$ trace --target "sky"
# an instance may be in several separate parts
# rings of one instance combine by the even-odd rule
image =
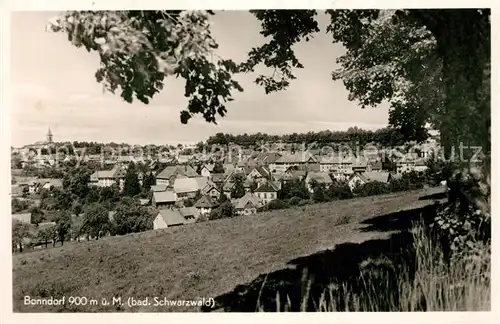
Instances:
[[[274,134],[328,130],[345,130],[353,125],[367,129],[376,129],[388,125],[388,105],[363,109],[356,103],[348,100],[348,93],[341,81],[331,81],[331,72],[337,67],[335,60],[345,51],[340,44],[333,44],[330,36],[324,32],[328,18],[322,13],[318,18],[321,30],[311,41],[298,44],[295,48],[296,55],[305,68],[293,71],[297,78],[286,91],[266,95],[264,89],[254,84],[255,74],[235,77],[246,91],[234,94],[235,100],[227,105],[227,116],[218,120],[218,125],[209,124],[200,116],[193,117],[186,126],[180,122],[180,111],[186,108],[188,99],[184,97],[184,79],[166,79],[164,90],[152,99],[148,105],[135,101],[131,104],[127,103],[117,95],[103,92],[94,75],[99,66],[98,54],[71,45],[65,34],[44,31],[48,20],[57,13],[51,12],[14,12],[11,17],[11,70],[12,106],[11,117],[12,145],[16,147],[43,140],[50,126],[55,141],[88,141],[139,144],[163,144],[201,142],[217,132],[236,133],[249,133],[264,132]],[[218,55],[242,62],[251,48],[263,44],[266,40],[259,34],[260,24],[250,13],[242,11],[218,11],[213,18],[212,33],[219,45]]]

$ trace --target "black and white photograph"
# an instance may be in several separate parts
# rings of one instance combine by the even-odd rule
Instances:
[[[492,312],[491,131],[491,8],[407,8],[403,8],[259,9],[232,10],[213,9],[93,9],[66,11],[18,10],[10,11],[9,69],[10,123],[10,157],[3,174],[9,179],[10,221],[12,272],[12,283],[12,313],[160,313],[351,312]]]

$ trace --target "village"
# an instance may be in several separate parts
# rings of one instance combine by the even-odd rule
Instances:
[[[343,186],[350,195],[369,183],[375,183],[388,187],[406,174],[423,174],[427,168],[426,162],[438,149],[436,142],[431,139],[415,148],[399,147],[397,151],[366,149],[356,153],[330,150],[325,155],[319,149],[295,150],[300,145],[268,145],[267,151],[256,151],[244,148],[224,153],[223,149],[212,153],[200,152],[193,146],[184,146],[182,150],[171,151],[167,154],[155,158],[150,155],[127,155],[83,154],[65,155],[63,159],[52,154],[40,154],[43,150],[48,151],[54,145],[52,132],[49,128],[45,141],[41,141],[14,152],[14,156],[22,156],[21,163],[22,169],[12,169],[12,200],[18,205],[40,207],[40,195],[46,195],[54,189],[63,189],[63,179],[22,176],[24,167],[39,170],[54,168],[78,159],[81,164],[92,163],[97,166],[88,180],[88,186],[96,188],[117,188],[120,192],[124,190],[128,168],[132,164],[146,164],[150,173],[137,171],[137,179],[141,187],[145,186],[146,177],[150,177],[147,192],[134,201],[139,205],[145,207],[153,214],[147,228],[155,230],[218,218],[250,215],[261,211],[284,208],[282,202],[287,196],[292,204],[301,204],[307,199],[318,195],[319,189],[335,191],[334,186]],[[13,211],[12,219],[19,222],[36,225],[36,232],[57,227],[54,220],[38,222],[33,220],[29,209],[21,207]],[[284,194],[286,185],[290,186],[298,185],[303,187],[302,194]],[[229,215],[214,216],[224,203],[231,205]],[[91,239],[92,235],[70,236],[69,240]],[[391,166],[384,163],[388,153],[394,162]],[[116,211],[108,210],[109,218],[111,222]],[[81,216],[72,212],[73,224]],[[25,154],[36,151],[39,154]],[[181,154],[187,151],[193,154]],[[323,201],[319,197],[316,202]]]

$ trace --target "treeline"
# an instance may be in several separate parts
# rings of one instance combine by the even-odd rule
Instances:
[[[388,183],[375,181],[360,185],[351,190],[347,182],[339,181],[334,181],[331,185],[327,186],[325,184],[313,182],[311,185],[312,193],[308,190],[305,180],[296,180],[292,182],[283,183],[277,199],[269,203],[263,210],[269,210],[284,209],[296,206],[302,206],[314,203],[318,203],[362,197],[412,190],[420,189],[430,182],[428,173],[414,171],[402,174],[400,178],[394,179]]]
[[[401,145],[405,143],[403,135],[396,129],[390,127],[379,129],[375,131],[361,129],[357,127],[352,127],[345,131],[333,131],[327,130],[318,132],[296,133],[281,135],[270,135],[265,133],[247,134],[241,134],[235,135],[231,134],[219,133],[209,137],[207,141],[207,145],[227,145],[231,143],[243,146],[253,146],[263,142],[305,143],[316,143],[320,144],[343,143],[359,143],[359,145],[365,145],[373,142],[378,143],[383,146],[394,146]]]

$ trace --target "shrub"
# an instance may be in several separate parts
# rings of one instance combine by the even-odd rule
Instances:
[[[195,223],[199,223],[204,222],[209,220],[209,217],[205,214],[200,215],[197,219],[196,217]]]
[[[276,210],[289,208],[290,206],[286,201],[278,199],[274,200],[273,200],[266,205],[266,210]]]
[[[343,215],[335,221],[335,225],[337,226],[339,225],[343,225],[351,223],[352,219],[352,216],[348,215]]]
[[[219,206],[210,213],[209,218],[211,220],[227,218],[235,217],[237,215],[235,209],[233,205],[230,201],[226,201]]]
[[[490,196],[491,198],[490,176],[476,168],[458,170],[447,180],[448,192],[448,204],[439,211],[435,219],[435,223],[448,241],[450,247],[455,254],[463,254],[476,253],[478,244],[489,244],[491,237],[491,213]]]
[[[353,191],[354,195],[362,197],[384,194],[389,192],[389,187],[387,184],[380,182],[376,181],[372,181],[359,186],[355,187]]]
[[[349,199],[353,197],[353,194],[349,186],[346,182],[339,182],[335,181],[328,189],[328,194],[330,198],[330,199],[335,200]]]
[[[297,206],[302,202],[302,198],[295,196],[293,197],[288,200],[288,204],[292,206]]]
[[[303,206],[307,205],[311,203],[311,201],[307,199],[303,199],[299,202],[298,206]]]
[[[21,200],[17,198],[15,198],[11,200],[12,213],[18,213],[24,211],[26,211],[30,206],[30,202],[26,200]]]

